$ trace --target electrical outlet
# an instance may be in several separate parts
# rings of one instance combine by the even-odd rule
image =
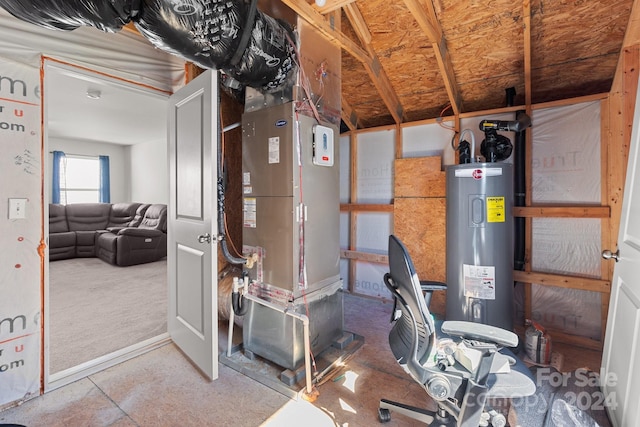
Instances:
[[[26,208],[27,198],[9,198],[9,219],[26,219]]]

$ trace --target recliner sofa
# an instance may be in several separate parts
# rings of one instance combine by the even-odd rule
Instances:
[[[121,203],[112,204],[106,203],[80,203],[67,205],[49,204],[49,257],[50,261],[79,257],[97,257],[113,265],[126,266],[156,261],[166,256],[167,250],[166,221],[167,207],[163,204]]]

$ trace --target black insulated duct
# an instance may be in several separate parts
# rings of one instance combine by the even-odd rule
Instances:
[[[273,91],[283,88],[292,75],[294,47],[288,40],[294,40],[290,29],[285,29],[279,22],[257,10],[256,1],[236,0],[143,0],[141,11],[134,21],[136,28],[158,48],[182,57],[204,68],[220,69],[243,85],[267,91]]]
[[[106,32],[117,32],[133,18],[137,13],[140,1],[126,0],[92,1],[80,0],[0,0],[0,6],[13,16],[24,21],[49,29],[70,31],[83,26],[90,26]]]
[[[192,62],[203,68],[220,70],[243,85],[269,92],[280,90],[292,83],[295,66],[292,30],[256,9],[256,0],[105,0],[101,1],[73,0],[0,0],[0,6],[19,19],[49,29],[70,31],[82,26],[90,26],[106,32],[116,32],[129,22],[133,22],[138,30],[156,47]]]

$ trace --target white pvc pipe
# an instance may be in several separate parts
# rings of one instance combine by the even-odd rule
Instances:
[[[462,130],[459,137],[459,141],[462,141],[465,133],[467,132],[470,134],[471,144],[470,148],[471,154],[471,163],[475,163],[475,137],[471,129],[467,128],[463,130]]]

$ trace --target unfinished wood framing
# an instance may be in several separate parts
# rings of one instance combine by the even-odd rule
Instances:
[[[621,172],[626,164],[630,135],[630,131],[620,124],[630,122],[620,120],[616,106],[627,115],[633,116],[633,109],[625,98],[636,88],[627,88],[623,96],[615,97],[614,92],[608,97],[597,95],[543,105],[547,108],[597,100],[601,101],[602,205],[531,205],[531,163],[526,164],[527,184],[526,206],[513,208],[513,215],[526,218],[525,239],[525,271],[514,271],[514,281],[523,283],[525,287],[524,309],[526,318],[531,318],[532,313],[531,284],[596,292],[601,294],[601,316],[602,334],[600,340],[570,334],[565,331],[550,329],[554,340],[593,349],[602,349],[613,270],[610,262],[604,262],[600,278],[591,278],[531,271],[532,218],[595,218],[601,220],[603,250],[608,243],[614,249],[617,235],[624,177]],[[393,204],[341,204],[341,211],[350,213],[351,222],[351,239],[355,239],[356,212],[393,212],[394,231],[411,251],[419,276],[426,279],[444,281],[446,272],[445,205],[445,174],[441,169],[440,158],[412,158],[402,159],[402,128],[416,123],[396,125],[396,151]],[[385,259],[382,255],[357,252],[352,247],[342,253],[343,258],[361,262],[384,263]],[[432,303],[436,314],[444,314],[445,298],[443,294],[435,297]],[[357,135],[366,131],[354,131],[350,133],[352,140],[352,171],[358,170],[355,163]],[[352,176],[352,200],[355,200],[356,179]],[[464,115],[470,117],[486,115],[486,111]],[[619,132],[617,143],[611,144],[612,134]],[[527,158],[531,158],[531,144],[527,144]],[[634,77],[631,72],[626,85],[630,84]],[[613,148],[624,139],[621,149]],[[639,60],[633,53],[629,53],[629,58]],[[542,106],[536,105],[529,108],[529,112]],[[531,141],[531,129],[528,128],[528,141]],[[627,71],[635,70],[632,65],[627,65]],[[502,112],[494,109],[493,113]],[[385,127],[378,130],[389,130]]]

